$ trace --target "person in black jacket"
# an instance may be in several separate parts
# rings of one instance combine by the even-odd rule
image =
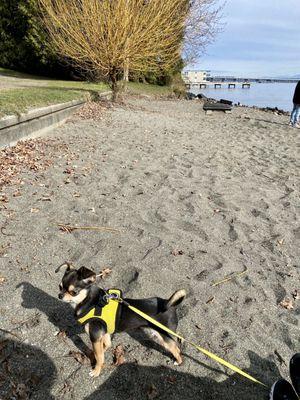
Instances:
[[[285,379],[282,378],[276,381],[272,386],[269,398],[271,400],[300,400],[300,353],[296,353],[290,360],[289,368],[291,383]]]
[[[297,124],[298,121],[300,116],[300,81],[299,81],[296,86],[293,99],[294,106],[292,111],[290,121],[290,125],[294,127],[299,127]]]

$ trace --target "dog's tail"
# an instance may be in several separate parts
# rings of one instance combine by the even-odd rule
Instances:
[[[177,291],[170,297],[165,306],[165,307],[167,311],[170,307],[175,307],[179,305],[184,299],[186,295],[186,291],[183,289]]]

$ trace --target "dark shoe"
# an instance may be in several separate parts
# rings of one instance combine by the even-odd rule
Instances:
[[[290,363],[290,375],[292,383],[297,394],[300,398],[300,353],[297,353],[291,358]]]
[[[270,396],[270,400],[298,400],[298,396],[296,395],[295,391],[292,386],[289,382],[283,379],[280,379],[274,383],[271,389]]]

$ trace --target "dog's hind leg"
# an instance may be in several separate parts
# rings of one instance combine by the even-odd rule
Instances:
[[[170,337],[161,333],[160,333],[153,329],[151,329],[151,332],[153,336],[157,339],[159,344],[166,350],[170,353],[172,354],[176,361],[177,365],[183,364],[182,363],[182,361],[181,352],[176,341]]]

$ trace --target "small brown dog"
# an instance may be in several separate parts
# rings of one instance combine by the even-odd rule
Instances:
[[[86,331],[89,335],[91,340],[96,362],[95,367],[90,371],[90,376],[94,377],[98,377],[104,364],[104,353],[111,345],[110,333],[135,330],[142,328],[150,328],[153,334],[160,344],[169,352],[173,355],[178,365],[182,363],[182,359],[178,345],[177,340],[133,312],[124,304],[108,300],[108,293],[95,284],[96,278],[96,274],[83,266],[77,270],[67,263],[67,268],[59,286],[60,292],[58,296],[60,299],[73,305],[75,309],[75,316],[78,321],[84,325]],[[123,299],[128,303],[152,317],[170,329],[176,332],[178,322],[176,311],[176,306],[181,303],[186,295],[185,290],[177,290],[168,300],[157,297],[146,299]],[[56,271],[60,269],[61,265]]]

